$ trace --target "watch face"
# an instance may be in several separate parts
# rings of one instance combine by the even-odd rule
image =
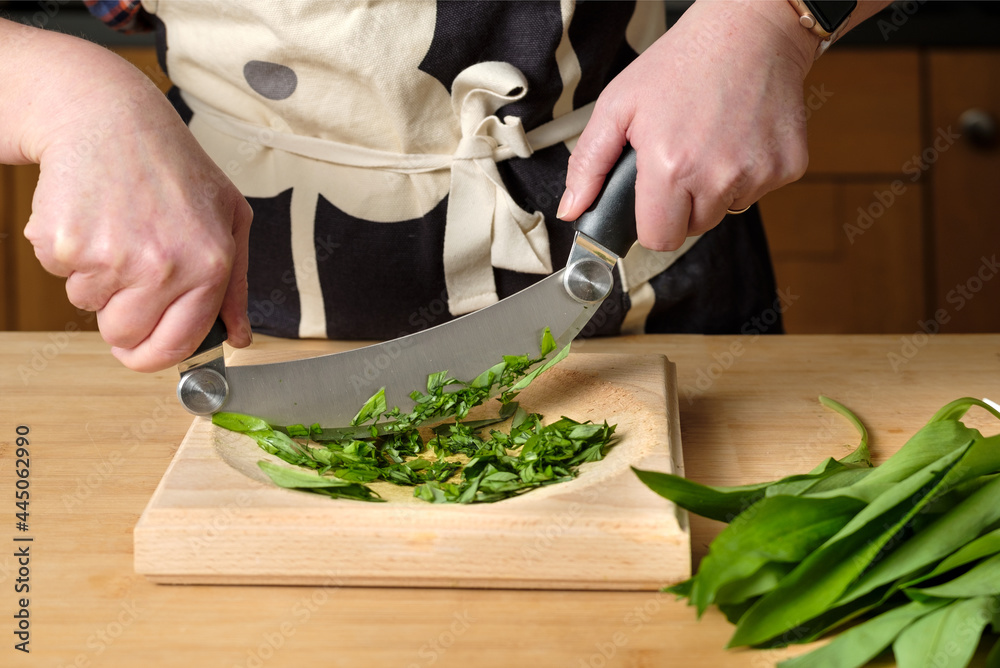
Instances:
[[[847,18],[855,8],[857,4],[855,0],[807,0],[805,3],[821,27],[826,31],[830,33],[834,32]]]

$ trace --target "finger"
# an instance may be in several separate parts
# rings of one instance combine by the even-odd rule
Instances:
[[[56,276],[67,277],[71,275],[74,269],[76,260],[80,253],[82,244],[82,237],[72,234],[53,234],[48,225],[33,212],[24,228],[23,233],[26,239],[32,244],[35,255],[42,267],[48,272]]]
[[[687,233],[689,237],[703,234],[718,225],[727,216],[727,206],[718,196],[705,196],[694,198]],[[734,203],[731,207],[734,211],[739,210]]]
[[[143,372],[152,372],[174,366],[188,357],[204,339],[216,319],[220,305],[217,299],[211,298],[212,291],[201,289],[186,293],[167,307],[155,327],[145,339],[132,347],[112,346],[112,354],[130,369]]]
[[[103,307],[97,311],[98,326],[105,341],[115,348],[131,349],[137,346],[151,335],[171,302],[177,298],[177,292],[160,285],[154,284],[150,286],[124,288],[114,293]]]
[[[239,199],[234,219],[233,234],[235,246],[235,251],[232,270],[226,292],[224,296],[220,313],[227,327],[229,345],[238,348],[245,347],[252,342],[251,328],[247,313],[248,307],[248,286],[247,279],[249,234],[253,213],[245,199]]]
[[[689,222],[693,205],[691,194],[674,179],[673,171],[664,161],[650,152],[637,149],[636,208],[636,226],[639,244],[651,250],[658,251],[675,250],[681,246],[688,235]]]
[[[623,127],[628,127],[618,123],[606,106],[599,102],[595,107],[594,112],[577,142],[569,159],[567,170],[566,188],[557,209],[557,217],[564,220],[575,220],[592,204],[600,191],[606,177],[620,156],[627,139]]]
[[[118,277],[107,272],[96,273],[80,271],[71,272],[66,281],[65,289],[70,303],[79,308],[86,311],[96,312],[104,309],[110,299],[122,286]]]

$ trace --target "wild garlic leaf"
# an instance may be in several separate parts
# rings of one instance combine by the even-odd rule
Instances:
[[[966,427],[963,423],[951,420],[945,421],[932,421],[923,427],[903,445],[901,449],[881,465],[875,468],[862,480],[849,487],[828,494],[848,494],[869,502],[886,491],[892,490],[901,482],[916,474],[927,466],[960,448],[983,437],[977,430]]]
[[[986,668],[1000,668],[1000,639],[996,639],[986,659]],[[995,620],[992,626],[993,634],[1000,633],[1000,624],[997,624]]]
[[[383,387],[378,390],[373,396],[368,399],[358,412],[351,422],[351,426],[358,426],[370,421],[376,420],[386,411],[385,388]]]
[[[846,407],[830,397],[820,396],[819,401],[822,405],[838,413],[847,419],[859,433],[860,441],[859,445],[855,451],[838,461],[845,466],[861,466],[868,467],[872,466],[868,444],[869,436],[867,429],[857,416]]]
[[[880,586],[915,576],[920,568],[936,563],[951,554],[957,546],[965,545],[976,538],[986,529],[1000,520],[1000,477],[995,477],[991,481],[905,542],[867,571],[839,602],[844,603],[867,593]]]
[[[995,555],[978,564],[968,571],[951,580],[931,587],[908,589],[904,591],[909,597],[915,600],[925,601],[931,598],[945,598],[949,599],[968,598],[983,596],[1000,596],[1000,555]]]
[[[795,563],[787,562],[771,561],[765,563],[750,575],[740,579],[735,579],[725,584],[716,591],[714,603],[724,612],[731,623],[735,624],[745,611],[761,596],[774,589],[783,577],[787,575],[794,567]]]
[[[876,657],[892,644],[902,631],[915,621],[946,605],[947,601],[939,600],[928,603],[914,602],[885,612],[840,634],[826,645],[806,654],[779,663],[777,668],[860,668]]]
[[[916,620],[902,631],[894,641],[893,648],[898,668],[923,668],[927,666],[938,668],[965,668],[973,657],[983,630],[1000,603],[1000,599],[994,596],[983,596],[975,598],[958,599]]]
[[[715,599],[720,589],[751,576],[770,562],[799,563],[845,526],[864,504],[856,499],[845,497],[830,499],[812,499],[805,497],[774,496],[764,499],[725,528],[712,543],[708,553],[702,562],[692,588],[691,601],[700,616]]]
[[[219,412],[212,415],[212,422],[216,425],[232,431],[244,434],[248,434],[255,431],[270,431],[271,428],[266,421],[256,417],[242,414],[225,412]]]
[[[737,627],[729,645],[779,646],[791,642],[809,642],[865,613],[876,615],[851,627],[821,649],[780,664],[782,668],[858,668],[892,645],[900,668],[932,665],[958,668],[967,664],[987,623],[1000,632],[1000,436],[985,437],[959,421],[971,407],[980,406],[998,418],[1000,413],[986,402],[965,398],[947,404],[884,464],[870,469],[866,429],[850,412],[829,399],[822,402],[854,422],[862,441],[854,453],[838,461],[828,459],[808,474],[741,488],[703,488],[647,472],[637,472],[653,489],[683,505],[704,506],[715,512],[729,511],[731,523],[714,541],[696,576],[668,590],[686,597],[695,605],[714,603]],[[800,517],[771,518],[768,509],[784,500],[798,506],[815,504],[817,519],[825,517],[826,504],[848,500],[859,510],[845,510],[843,527],[797,561],[779,560],[794,553],[797,527],[809,527]],[[1000,668],[1000,646],[996,644],[987,659],[987,668]],[[790,546],[770,547],[769,541],[782,542],[786,522],[792,524]],[[737,498],[743,501],[738,511],[733,505]]]
[[[281,466],[262,460],[257,464],[271,479],[277,485],[285,488],[314,491],[337,498],[348,498],[375,501],[382,501],[372,491],[365,486],[336,478],[328,477],[305,471],[298,471]]]
[[[862,510],[842,529],[821,547],[807,556],[772,592],[761,598],[740,620],[728,646],[759,645],[805,623],[831,607],[886,546],[928,502],[933,495],[941,492],[944,482],[968,450],[969,444],[939,459],[876,499]],[[808,589],[810,596],[801,595]]]
[[[981,400],[969,397],[964,397],[951,402],[937,411],[929,422],[946,421],[959,421],[967,412],[972,406],[977,406],[992,414],[996,418],[1000,419],[1000,412],[991,404]]]
[[[871,473],[871,460],[867,442],[868,432],[855,415],[845,407],[830,398],[821,396],[820,401],[823,405],[843,415],[856,427],[861,438],[859,445],[850,454],[839,460],[828,458],[809,473],[793,475],[774,481],[741,486],[725,487],[706,486],[673,474],[633,469],[639,478],[653,490],[685,509],[698,515],[725,522],[730,522],[766,496],[796,496],[808,493],[830,492],[832,496],[837,490],[853,485]]]
[[[987,533],[964,545],[936,565],[933,570],[914,579],[900,585],[900,589],[910,588],[939,576],[952,570],[987,557],[1000,553],[1000,527]]]
[[[741,513],[763,498],[766,488],[775,483],[769,482],[737,487],[714,487],[700,484],[683,477],[667,473],[632,468],[634,472],[644,484],[658,494],[670,500],[679,506],[698,515],[723,522],[731,522]]]

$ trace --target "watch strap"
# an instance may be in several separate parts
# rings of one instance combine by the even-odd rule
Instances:
[[[850,13],[830,32],[826,31],[814,15],[812,11],[804,0],[788,0],[798,14],[800,25],[821,38],[813,59],[818,59],[846,30],[850,22]]]

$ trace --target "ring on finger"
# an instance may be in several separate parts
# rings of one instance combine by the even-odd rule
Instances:
[[[727,214],[734,215],[740,214],[745,212],[755,204],[751,202],[751,204],[741,209],[735,210],[727,207]]]

